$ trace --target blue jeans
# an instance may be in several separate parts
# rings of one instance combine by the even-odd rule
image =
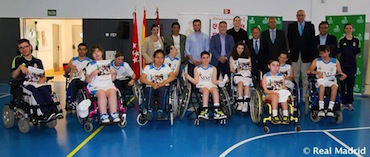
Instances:
[[[151,87],[147,87],[144,89],[145,99],[144,106],[142,107],[149,109],[147,110],[152,110],[153,100],[154,94],[157,94],[158,98],[158,110],[163,110],[165,109],[166,99],[168,95],[168,93],[169,87],[167,86],[163,86],[165,87],[161,87],[155,90]]]

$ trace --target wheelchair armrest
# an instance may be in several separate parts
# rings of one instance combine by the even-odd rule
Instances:
[[[23,83],[25,80],[25,78],[12,78],[11,76],[9,83],[9,85],[14,86],[20,86],[22,83],[23,85]]]
[[[46,82],[48,82],[50,80],[54,79],[54,76],[46,76]]]

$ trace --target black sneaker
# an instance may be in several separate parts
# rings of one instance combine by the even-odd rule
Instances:
[[[55,114],[56,113],[52,113],[49,115],[45,115],[44,120],[46,122],[48,122],[54,118]]]
[[[62,111],[60,111],[54,114],[56,115],[54,117],[57,119],[62,119],[63,118],[63,114]]]

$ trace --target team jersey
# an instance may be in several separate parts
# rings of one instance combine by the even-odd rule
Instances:
[[[74,57],[72,59],[72,65],[76,66],[77,70],[78,71],[71,72],[71,76],[72,80],[74,78],[81,78],[82,73],[83,75],[82,71],[87,65],[91,60],[89,57],[85,57],[85,59],[83,60],[79,60],[78,56]]]
[[[213,70],[213,66],[211,65],[210,65],[206,68],[204,68],[200,65],[199,64],[197,70],[199,77],[199,83],[197,84],[201,84],[212,83]]]
[[[267,89],[272,90],[279,90],[283,89],[283,85],[284,77],[282,73],[278,72],[276,76],[272,76],[270,72],[266,73],[266,81]]]
[[[173,60],[167,55],[166,54],[164,64],[166,64],[171,68],[172,72],[175,72],[179,65],[180,65],[180,61],[178,57],[175,57]]]
[[[337,60],[338,59],[332,58],[331,57],[329,62],[325,62],[321,57],[317,59],[316,65],[317,71],[322,73],[323,74],[323,78],[328,80],[332,81],[336,80],[335,75],[337,72],[336,64]]]
[[[110,60],[102,60],[100,61],[92,61],[87,65],[86,70],[86,74],[89,75],[95,70],[97,70],[99,71],[97,75],[93,77],[91,82],[88,85],[89,88],[94,87],[99,87],[114,86],[114,84],[113,84],[110,72]]]
[[[144,68],[143,73],[146,74],[146,79],[150,81],[151,82],[156,83],[160,83],[167,79],[168,79],[169,75],[172,71],[170,67],[166,64],[163,64],[158,68],[155,67],[154,64],[149,64],[151,65],[148,65]]]
[[[251,69],[251,59],[249,58],[238,58],[238,60],[235,60],[231,57],[230,56],[230,60],[233,64],[234,69],[236,72],[236,74],[240,74],[244,77],[250,77],[251,75],[251,71],[248,69]]]
[[[114,68],[115,69],[117,73],[116,78],[118,80],[128,80],[127,76],[128,77],[132,77],[132,76],[134,73],[129,64],[125,62],[122,62],[119,66],[115,66],[114,63],[114,61],[111,61],[110,66]]]
[[[283,64],[285,65],[281,65],[279,69],[279,72],[285,76],[290,76],[291,74],[290,75],[291,69],[291,65],[289,64]]]

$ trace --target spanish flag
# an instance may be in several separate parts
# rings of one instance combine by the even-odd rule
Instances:
[[[142,26],[142,38],[141,45],[144,45],[144,41],[146,37],[146,11],[144,7],[143,23]],[[146,63],[144,57],[142,57],[142,68],[144,69],[146,65]]]

